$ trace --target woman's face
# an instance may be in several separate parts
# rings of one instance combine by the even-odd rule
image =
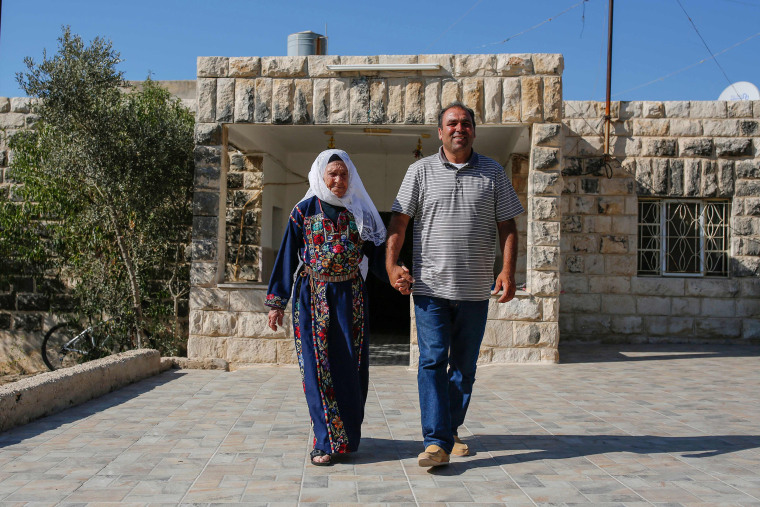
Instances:
[[[337,197],[342,198],[345,194],[348,188],[348,179],[349,173],[347,167],[343,161],[332,161],[327,166],[324,175],[324,181],[328,189]]]

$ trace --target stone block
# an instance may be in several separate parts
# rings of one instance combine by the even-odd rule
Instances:
[[[277,344],[279,340],[260,338],[229,338],[227,346],[227,355],[226,359],[231,363],[236,364],[274,364],[277,360]]]
[[[642,103],[642,116],[645,118],[663,118],[665,113],[664,104],[661,102],[646,101]]]
[[[630,102],[626,101],[620,101],[620,113],[619,118],[623,120],[628,119],[639,117],[643,117],[643,103],[639,101]]]
[[[685,280],[678,278],[662,278],[634,277],[631,281],[631,292],[636,295],[647,296],[685,296]]]
[[[573,294],[573,298],[576,295],[586,293],[588,292],[588,276],[584,275],[575,275],[567,273],[562,273],[561,283],[563,290],[566,294],[561,294],[562,312],[566,311],[564,305],[567,300],[566,295]]]
[[[603,254],[621,254],[628,253],[629,249],[629,237],[625,235],[602,235],[601,238],[600,252]]]
[[[551,171],[547,172],[537,171],[532,171],[530,177],[531,195],[559,195],[562,189],[562,178],[559,171]],[[534,154],[534,163],[536,160]]]
[[[543,80],[543,117],[544,121],[551,121],[558,122],[562,120],[562,81],[560,77],[545,77]]]
[[[256,77],[260,75],[261,69],[261,61],[260,57],[229,57],[229,77],[242,78]]]
[[[512,341],[512,322],[507,320],[494,320],[490,319],[487,320],[482,345],[490,347],[509,347],[513,346]]]
[[[238,323],[235,335],[239,337],[250,338],[288,338],[292,336],[292,323],[290,314],[286,314],[283,319],[283,325],[278,327],[277,332],[270,329],[268,325],[268,318],[267,313],[261,312],[246,311],[238,314]]]
[[[708,138],[696,138],[694,139],[680,139],[680,156],[685,157],[709,157],[712,155],[713,147],[713,140]]]
[[[516,76],[533,74],[533,66],[532,55],[528,54],[500,54],[496,56],[496,71],[499,76]]]
[[[7,97],[0,97],[0,113],[6,113],[10,111],[10,99]]]
[[[504,320],[533,321],[541,320],[542,315],[541,312],[540,300],[532,297],[518,296],[506,303],[499,303],[497,298],[492,297],[489,301],[488,319]]]
[[[217,79],[208,79],[198,78],[196,84],[197,110],[196,121],[203,123],[216,122]]]
[[[369,91],[370,95],[369,100],[369,122],[375,124],[380,124],[385,123],[388,99],[387,92],[387,81],[383,79],[375,79],[370,81]]]
[[[686,137],[702,136],[702,124],[699,120],[676,119],[671,119],[670,122],[669,129],[670,135],[681,138]]]
[[[330,123],[339,124],[344,124],[349,123],[350,83],[350,79],[345,78],[330,79],[330,96],[329,100],[330,108]]]
[[[430,78],[425,81],[424,100],[424,115],[426,124],[437,125],[439,113],[441,109],[441,83],[440,79],[434,78]]]
[[[229,297],[229,293],[223,289],[210,288],[192,287],[190,291],[189,302],[191,311],[199,310],[208,311],[226,311],[230,309]]]
[[[308,74],[310,78],[319,78],[338,77],[338,72],[328,69],[327,65],[337,65],[341,63],[339,55],[309,55],[307,58],[307,64]]]
[[[727,105],[727,116],[730,118],[750,118],[753,116],[752,107],[752,101],[746,100],[736,100],[734,101],[728,101],[726,105]]]
[[[571,239],[570,238],[572,252],[581,253],[599,253],[599,239],[597,235],[577,234],[579,235],[573,235]]]
[[[760,181],[756,180],[739,180],[735,186],[735,197],[749,197],[760,196]],[[756,213],[751,212],[745,213],[749,215]],[[748,211],[754,208],[748,207]]]
[[[196,123],[194,136],[196,145],[221,145],[221,126],[216,123]]]
[[[502,82],[502,108],[501,119],[502,123],[520,122],[521,116],[521,106],[522,102],[521,95],[521,87],[520,78],[505,78]]]
[[[703,120],[703,132],[705,136],[722,137],[740,137],[739,120]]]
[[[594,314],[580,314],[575,317],[575,324],[577,332],[584,335],[593,335],[598,338],[598,337],[606,335],[610,333],[611,323],[612,318],[608,315]]]
[[[410,124],[422,124],[425,122],[424,103],[424,85],[423,81],[414,79],[409,79],[406,84],[405,91],[404,107],[405,119],[405,123]]]
[[[191,257],[193,261],[213,261],[217,260],[217,242],[214,240],[193,240],[191,247]]]
[[[256,78],[255,83],[254,112],[254,121],[257,123],[270,123],[272,118],[272,111],[271,106],[272,102],[273,84],[272,79],[268,78]]]
[[[613,333],[625,335],[636,334],[642,333],[643,329],[643,320],[641,316],[629,315],[627,316],[616,316],[610,318],[610,329]]]
[[[460,54],[454,56],[454,74],[459,77],[482,76],[496,76],[496,55],[482,55]]]
[[[188,358],[193,359],[218,358],[226,358],[227,341],[227,337],[211,337],[190,335],[187,346]]]
[[[388,81],[388,99],[387,114],[386,118],[388,123],[404,123],[405,90],[406,80],[403,78],[390,78]]]
[[[560,277],[558,272],[554,271],[533,271],[529,273],[529,284],[528,291],[535,296],[558,296],[560,293]],[[545,320],[547,320],[545,314],[544,316]]]
[[[530,219],[533,220],[557,220],[560,218],[559,213],[559,197],[535,197],[531,199],[529,207]]]
[[[699,160],[684,160],[683,177],[683,196],[696,196],[700,195],[701,189],[701,178],[702,166]]]
[[[234,99],[234,122],[239,123],[246,123],[254,121],[255,98],[255,80],[251,79],[236,79],[234,89],[235,96]]]
[[[31,112],[32,99],[27,97],[11,97],[10,100],[10,111],[16,113],[22,113],[27,114]]]
[[[560,124],[539,124],[533,126],[533,135],[532,144],[535,146],[545,146],[556,147],[560,146],[561,136],[561,128]]]
[[[727,109],[725,101],[691,101],[689,115],[692,118],[727,118]]]
[[[589,276],[589,292],[597,294],[604,294],[605,296],[608,294],[626,294],[630,293],[630,277],[622,276]]]
[[[290,339],[283,340],[276,340],[277,354],[277,364],[298,364],[298,360],[295,348],[294,340]]]
[[[546,171],[558,169],[560,160],[560,151],[558,148],[542,147],[534,146],[531,151],[531,162],[533,170],[539,170]],[[561,184],[561,179],[558,180]]]
[[[760,130],[760,123],[756,121],[739,121],[739,129],[742,136],[752,137],[757,136]]]
[[[541,331],[538,323],[530,322],[515,322],[513,325],[513,342],[515,347],[533,347],[538,345],[541,339]]]
[[[600,193],[606,196],[613,196],[634,195],[634,181],[629,177],[622,178],[600,179]],[[620,206],[610,206],[604,211],[608,214],[612,212],[613,208],[622,210],[622,203],[620,198],[613,197],[609,198],[605,198],[605,204],[612,204],[613,200]],[[615,211],[615,213],[622,213],[622,211]],[[603,198],[600,198],[600,205]]]
[[[731,138],[727,139],[719,139],[715,140],[715,148],[716,156],[721,157],[733,157],[748,156],[752,155],[752,144],[751,139],[743,138]]]
[[[709,297],[716,298],[728,297],[732,298],[739,294],[740,286],[739,281],[734,279],[685,279],[685,296]]]
[[[268,313],[269,307],[265,306],[266,289],[262,287],[261,289],[243,289],[233,290],[229,292],[229,310],[239,312],[253,312]]]
[[[313,92],[314,124],[325,124],[330,122],[330,80],[326,79],[313,79]]]
[[[541,78],[536,76],[524,76],[520,78],[521,86],[521,121],[525,123],[541,122],[543,118],[543,92],[542,88],[543,82]]]
[[[628,215],[626,216],[612,216],[610,232],[616,235],[627,235],[629,236],[637,234],[637,217]]]
[[[218,78],[216,86],[216,104],[215,113],[217,122],[232,122],[234,118],[235,102],[235,79],[231,78]]]
[[[636,273],[637,263],[636,255],[632,253],[628,254],[614,255],[607,255],[601,256],[604,260],[604,273],[611,275],[619,275],[629,277],[635,276]]]
[[[561,75],[564,68],[564,60],[562,54],[548,54],[538,53],[532,55],[534,72],[537,74],[552,74]]]
[[[235,335],[237,323],[237,314],[229,312],[215,311],[209,311],[204,314],[202,325],[202,333],[204,336],[221,337],[229,337]]]
[[[677,140],[669,138],[648,138],[642,140],[641,149],[642,156],[661,157],[671,157],[677,155]]]
[[[742,331],[741,338],[745,340],[756,340],[760,339],[760,319],[742,319]]]
[[[703,298],[701,302],[701,316],[708,317],[732,317],[736,316],[736,301],[732,298]]]
[[[539,221],[529,223],[528,244],[539,246],[554,246],[558,245],[560,238],[560,222],[547,222]]]
[[[598,212],[597,203],[597,198],[594,196],[586,196],[583,195],[570,198],[570,212],[574,214],[595,214]]]
[[[502,78],[483,78],[484,107],[484,114],[483,121],[487,124],[497,124],[501,123],[503,94],[502,89]]]
[[[484,97],[483,80],[479,78],[466,78],[462,80],[462,102],[474,111],[474,120],[476,124],[482,124],[483,122]]]
[[[198,286],[209,285],[215,282],[216,280],[217,267],[215,263],[205,263],[195,262],[191,264],[190,275],[190,284],[193,286]]]
[[[671,303],[672,299],[670,297],[650,296],[641,296],[637,298],[637,313],[645,315],[671,315]]]
[[[740,338],[742,330],[742,320],[733,318],[699,318],[695,320],[695,333],[698,338],[718,338],[722,339],[729,338]]]
[[[307,77],[307,58],[304,56],[280,56],[278,57],[261,57],[261,72],[262,76],[276,78],[284,78]]]
[[[624,315],[627,314],[636,314],[636,299],[633,295],[610,294],[605,294],[601,301],[601,312],[607,314],[620,314]]]
[[[638,136],[652,136],[661,137],[669,135],[669,129],[671,120],[663,119],[635,119],[633,122],[633,135]]]
[[[457,80],[449,79],[445,79],[442,81],[441,102],[441,108],[447,107],[451,103],[461,100],[460,82]]]
[[[218,217],[213,217],[195,216],[193,218],[192,231],[194,239],[216,239],[218,234]]]
[[[366,77],[351,78],[351,83],[349,91],[350,113],[350,123],[355,124],[370,123],[370,84]]]
[[[557,270],[559,267],[559,247],[537,246],[530,246],[528,255],[530,269],[543,270]]]
[[[422,71],[422,75],[438,75],[443,74],[452,75],[454,72],[454,55],[448,54],[428,54],[424,55],[417,55],[417,63],[432,63],[439,64],[441,68],[439,70],[427,71]]]
[[[508,348],[506,349],[499,348],[491,350],[491,359],[492,363],[536,363],[541,361],[541,355],[542,349],[536,348]]]
[[[298,79],[293,81],[294,86],[293,105],[293,124],[300,125],[312,124],[314,118],[313,105],[313,80],[309,79]]]
[[[229,68],[229,58],[225,57],[197,57],[197,77],[201,78],[204,77],[227,77]]]
[[[277,124],[293,124],[293,112],[294,82],[290,79],[272,79],[272,107],[273,111],[272,118],[272,123]]]
[[[688,118],[690,111],[690,101],[666,101],[663,103],[665,110],[665,115],[669,118]]]

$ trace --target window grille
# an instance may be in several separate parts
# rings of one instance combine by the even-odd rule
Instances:
[[[729,252],[728,224],[730,202],[724,201],[671,200],[640,200],[639,204],[638,223],[638,275],[687,276],[727,276]]]

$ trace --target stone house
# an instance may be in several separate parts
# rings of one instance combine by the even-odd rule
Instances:
[[[441,106],[460,99],[476,112],[476,150],[503,164],[528,212],[517,219],[520,242],[518,282],[526,285],[508,305],[492,301],[480,362],[558,362],[558,340],[704,342],[760,342],[760,101],[720,102],[613,102],[612,110],[611,162],[603,159],[604,103],[562,100],[563,56],[548,54],[465,55],[254,57],[199,57],[196,87],[196,156],[188,355],[198,358],[220,357],[235,365],[254,363],[294,363],[295,355],[289,323],[274,334],[266,326],[265,288],[290,209],[306,193],[306,174],[317,153],[332,145],[349,151],[380,213],[387,217],[398,187],[417,150],[426,156],[438,150],[437,115]],[[373,336],[410,344],[410,362],[415,362],[415,331],[408,300],[369,278]],[[0,294],[0,335],[35,334],[46,328],[46,305],[29,285]],[[0,99],[0,126],[12,131],[34,121],[22,99]],[[8,162],[7,146],[1,146],[0,187],[9,185],[3,174]]]
[[[332,145],[350,152],[379,211],[387,213],[416,146],[426,155],[437,150],[437,113],[443,105],[459,99],[476,111],[476,150],[503,163],[527,211],[518,221],[521,243],[518,279],[525,287],[510,304],[492,302],[480,362],[556,362],[558,340],[657,341],[697,342],[715,340],[760,340],[760,203],[759,102],[633,102],[612,104],[612,161],[605,163],[602,140],[604,103],[562,101],[563,56],[552,54],[247,57],[202,57],[198,59],[196,147],[196,185],[188,352],[193,357],[221,357],[233,363],[291,363],[295,358],[289,326],[275,333],[266,328],[265,287],[287,215],[306,190],[305,176],[316,153]],[[415,360],[415,334],[408,299],[396,302],[380,291],[375,310],[400,326],[392,331],[411,344],[411,363]]]

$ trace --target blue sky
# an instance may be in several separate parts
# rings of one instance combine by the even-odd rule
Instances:
[[[608,0],[540,0],[526,1],[484,0],[386,1],[382,2],[211,0],[132,0],[128,2],[109,0],[4,0],[0,32],[0,96],[23,96],[15,81],[15,73],[24,70],[23,59],[27,55],[39,60],[44,49],[54,54],[63,24],[88,41],[98,35],[110,39],[124,60],[120,67],[129,80],[142,80],[151,72],[154,79],[167,80],[195,79],[196,56],[285,56],[288,33],[310,30],[329,36],[329,54],[354,55],[447,53],[563,53],[565,58],[564,93],[565,100],[604,100]],[[750,81],[760,88],[760,0],[619,0],[615,2],[612,93],[614,100],[715,100],[730,82]],[[731,48],[717,57],[722,70],[711,60],[695,65],[710,55],[683,10],[688,13],[713,54]]]

